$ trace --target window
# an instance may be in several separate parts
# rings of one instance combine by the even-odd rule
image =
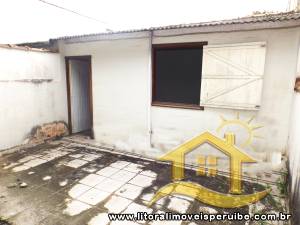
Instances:
[[[153,45],[153,90],[152,105],[194,108],[200,108],[201,77],[202,73],[202,67],[203,45],[207,43],[193,43],[171,44]]]

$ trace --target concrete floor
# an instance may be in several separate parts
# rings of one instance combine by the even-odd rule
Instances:
[[[175,221],[165,222],[140,221],[136,222],[108,222],[107,213],[128,213],[140,211],[145,211],[150,213],[161,212],[198,213],[230,213],[238,211],[242,213],[248,213],[251,207],[247,207],[231,210],[210,207],[192,199],[182,196],[172,196],[164,198],[150,208],[146,205],[156,191],[161,187],[171,182],[171,166],[153,161],[131,157],[88,145],[76,143],[70,139],[66,138],[60,140],[48,142],[40,145],[22,148],[12,153],[3,155],[0,159],[0,218],[6,218],[11,224],[22,225],[88,225],[123,224],[127,225],[134,224],[171,224],[175,225],[198,224],[245,224],[245,222],[231,222],[225,221],[212,223],[206,222]],[[219,176],[213,178],[201,177],[195,178],[195,171],[187,171],[187,180],[198,182],[205,186],[227,192],[228,188],[227,178]],[[279,211],[272,203],[272,199],[267,198],[257,206],[266,211]],[[260,190],[261,186],[245,182],[247,191]]]

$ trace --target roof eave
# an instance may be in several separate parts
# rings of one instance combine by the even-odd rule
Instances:
[[[193,34],[209,33],[230,32],[246,31],[268,29],[280,29],[291,28],[300,26],[300,19],[296,20],[274,21],[260,22],[256,22],[224,24],[209,25],[185,27],[173,27],[161,29],[159,28],[154,28],[138,30],[117,32],[86,35],[81,35],[69,37],[64,37],[55,39],[51,39],[55,41],[61,40],[67,43],[72,43],[89,42],[105,40],[130,39],[148,38],[150,32],[152,32],[154,36],[158,36],[162,37],[167,36],[186,35]]]
[[[288,20],[286,21],[277,21],[259,22],[239,23],[231,24],[227,24],[213,25],[197,27],[179,28],[164,30],[156,30],[155,29],[154,34],[159,35],[167,34],[168,35],[177,35],[179,34],[184,35],[202,33],[209,33],[228,32],[249,31],[253,30],[274,29],[282,29],[295,27],[299,27],[300,25],[300,20]]]

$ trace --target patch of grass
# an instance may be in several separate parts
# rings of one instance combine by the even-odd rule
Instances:
[[[288,193],[287,186],[286,176],[284,174],[283,176],[279,178],[276,182],[276,185],[281,195],[286,196],[287,196]]]

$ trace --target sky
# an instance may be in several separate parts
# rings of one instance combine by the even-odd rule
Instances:
[[[41,41],[45,41],[53,38],[72,35],[104,32],[107,28],[116,31],[137,28],[145,28],[153,26],[167,25],[208,21],[241,17],[250,15],[255,11],[266,11],[281,12],[289,10],[289,2],[294,0],[44,0],[50,3],[55,4],[93,18],[89,19],[44,3],[39,0],[0,0],[0,43],[15,43]]]

